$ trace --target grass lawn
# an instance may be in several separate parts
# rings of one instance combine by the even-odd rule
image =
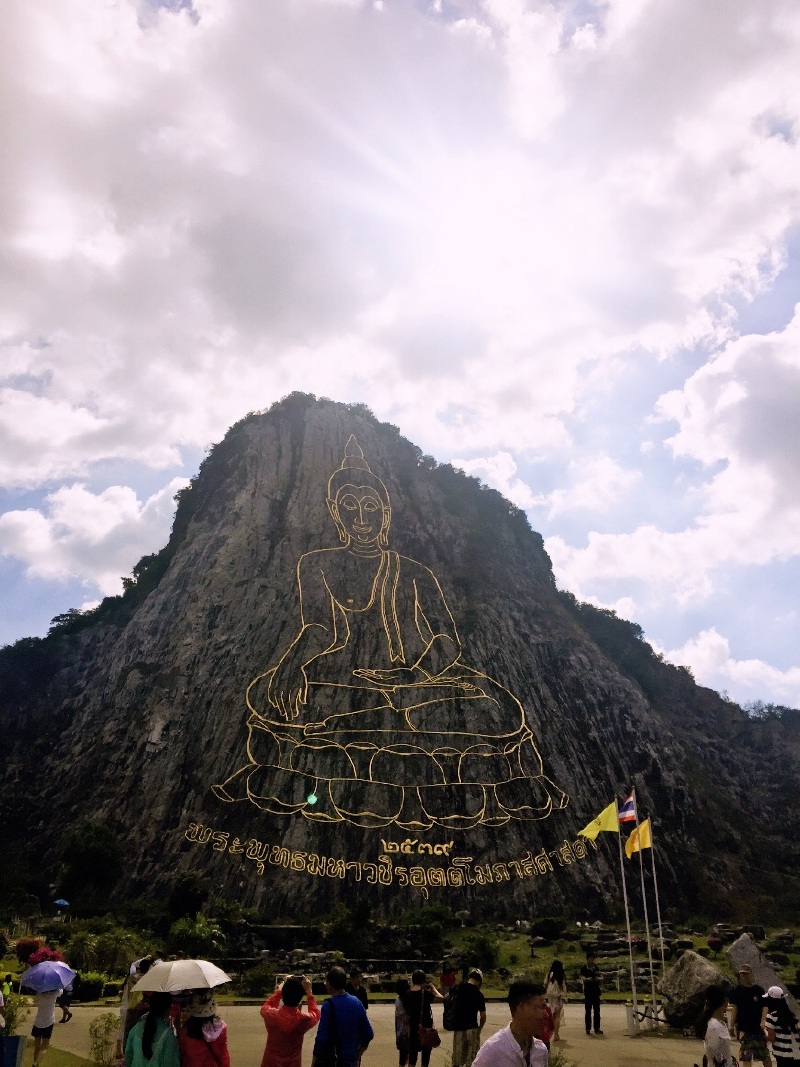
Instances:
[[[69,1052],[57,1049],[51,1045],[42,1060],[42,1067],[83,1067],[92,1062]],[[33,1059],[33,1051],[34,1045],[33,1040],[27,1040],[21,1067],[31,1067]]]

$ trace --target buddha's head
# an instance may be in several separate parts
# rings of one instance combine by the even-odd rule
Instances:
[[[385,548],[388,544],[388,532],[391,519],[391,510],[388,492],[383,482],[372,473],[355,438],[352,434],[346,443],[342,464],[331,476],[328,483],[327,505],[343,544],[366,548],[370,546]]]

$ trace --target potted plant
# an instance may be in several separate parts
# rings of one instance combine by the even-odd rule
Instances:
[[[4,1035],[2,1039],[2,1067],[20,1067],[26,1040],[24,1036],[18,1036],[17,1030],[25,1021],[30,1011],[27,999],[21,995],[12,991],[4,999],[3,1015],[5,1019]]]

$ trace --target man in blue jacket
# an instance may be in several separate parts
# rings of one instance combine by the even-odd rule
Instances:
[[[339,1067],[358,1067],[362,1055],[375,1035],[363,1006],[358,998],[346,992],[347,977],[343,968],[334,965],[328,972],[326,978],[329,999],[322,1005],[321,1016],[313,1051],[312,1067],[328,1067],[335,1061]],[[334,1048],[336,1059],[332,1057]]]

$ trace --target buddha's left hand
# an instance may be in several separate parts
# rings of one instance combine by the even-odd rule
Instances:
[[[360,668],[353,671],[353,675],[374,683],[383,688],[394,689],[400,686],[416,685],[428,680],[428,676],[418,668],[371,669],[365,668]]]

